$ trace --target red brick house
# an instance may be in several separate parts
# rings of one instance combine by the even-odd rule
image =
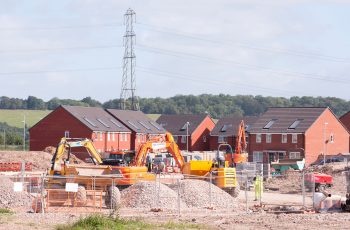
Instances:
[[[95,107],[67,106],[60,106],[29,129],[30,137],[30,151],[41,151],[48,146],[57,146],[57,145],[62,137],[79,138],[87,138],[92,139],[97,150],[101,152],[116,150],[130,150],[131,146],[130,142],[131,130],[117,120],[103,109]],[[83,159],[85,156],[81,156]]]
[[[350,130],[350,111],[346,113],[339,118],[339,119],[347,129],[349,132]],[[349,152],[350,150],[350,145],[349,147]]]
[[[268,163],[280,159],[300,159],[305,158],[306,166],[316,161],[319,156],[328,155],[336,155],[340,153],[345,153],[349,152],[349,135],[348,131],[329,108],[293,107],[295,108],[271,108],[256,121],[249,130],[249,137],[250,141],[248,146],[249,160],[255,162],[261,162]]]
[[[157,119],[157,123],[161,124],[163,128],[164,128],[173,135],[175,140],[179,146],[180,150],[187,150],[187,136],[188,138],[188,151],[209,151],[209,137],[210,131],[214,128],[215,124],[209,115],[203,114],[205,115],[162,115]]]
[[[154,121],[147,117],[143,112],[139,111],[124,110],[110,109],[105,110],[116,119],[131,130],[131,149],[137,151],[139,147],[142,143],[146,142],[148,137],[161,135],[165,136],[165,130],[158,124]]]
[[[211,131],[210,136],[210,150],[213,151],[217,150],[220,144],[226,143],[231,145],[232,148],[235,149],[236,138],[239,126],[241,121],[244,120],[245,126],[246,135],[247,143],[247,145],[249,141],[248,134],[249,129],[253,123],[257,120],[257,117],[253,116],[248,116],[244,117],[238,116],[230,116],[222,118],[221,118],[216,124],[214,129]]]

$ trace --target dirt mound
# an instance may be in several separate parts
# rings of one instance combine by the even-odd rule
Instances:
[[[85,162],[78,158],[73,154],[71,152],[70,157],[70,162],[76,164],[84,164]],[[47,146],[49,147],[46,147],[43,151],[48,153],[52,155],[53,156],[55,154],[56,150],[56,148],[52,146]],[[65,151],[64,156],[67,156],[67,151]]]
[[[43,151],[51,154],[52,155],[55,153],[56,149],[55,147],[51,146],[47,146]]]
[[[142,182],[133,185],[126,189],[121,192],[121,203],[122,207],[135,208],[151,208],[172,209],[178,209],[178,197],[177,193],[165,185],[152,182]],[[181,201],[181,208],[186,207],[186,204]],[[159,194],[159,197],[156,195]]]
[[[0,208],[12,208],[23,207],[27,207],[29,208],[32,202],[32,198],[30,194],[26,192],[14,192],[13,189],[13,183],[10,179],[5,177],[1,177],[0,180],[0,185],[1,183],[0,190]]]
[[[190,207],[198,207],[202,208],[210,206],[210,200],[212,208],[230,208],[234,209],[238,208],[238,201],[229,194],[218,187],[205,181],[201,180],[185,179],[178,184],[174,184],[169,186],[175,191],[177,192],[180,184],[180,196],[183,201]],[[211,199],[210,196],[210,190],[211,192]]]
[[[44,170],[50,167],[51,163],[52,155],[46,152],[40,151],[0,151],[0,162],[20,162],[24,161],[27,162],[32,162],[34,171],[39,170]]]

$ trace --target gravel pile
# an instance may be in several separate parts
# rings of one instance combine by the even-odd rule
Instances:
[[[32,200],[32,198],[30,194],[26,192],[14,192],[13,189],[13,183],[9,178],[5,178],[3,177],[1,178],[0,179],[0,208],[9,208],[26,207],[30,207]]]
[[[40,170],[44,170],[50,167],[51,163],[52,155],[49,153],[41,151],[0,151],[0,162],[21,162],[23,161],[28,162],[32,162],[34,171]]]
[[[142,182],[133,185],[126,189],[121,191],[121,203],[122,207],[133,208],[150,208],[173,209],[178,209],[178,194],[167,186],[163,184],[157,184],[157,192],[155,192],[155,182]],[[181,201],[180,206],[182,207],[180,208],[187,207],[186,204]],[[159,200],[157,196],[159,190]]]
[[[238,209],[238,200],[220,188],[203,180],[185,179],[178,184],[174,184],[169,186],[170,187],[177,192],[180,184],[180,196],[182,200],[186,203],[188,207],[193,207],[204,208],[210,206],[210,189],[211,191],[211,207],[220,209],[221,208],[227,208]]]

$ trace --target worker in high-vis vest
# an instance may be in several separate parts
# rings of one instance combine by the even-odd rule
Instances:
[[[254,180],[255,194],[255,201],[260,200],[261,200],[263,191],[263,180],[262,176],[258,175],[254,178],[255,182]]]

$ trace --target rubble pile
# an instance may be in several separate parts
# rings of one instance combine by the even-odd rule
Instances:
[[[121,191],[121,206],[131,208],[138,208],[142,209],[147,208],[176,209],[178,208],[178,196],[177,192],[176,192],[165,185],[160,183],[150,182],[141,182],[131,186],[128,188]],[[186,207],[186,204],[180,201],[180,208]]]
[[[45,170],[50,167],[51,163],[52,155],[46,152],[42,151],[0,151],[0,162],[21,162],[23,161],[32,163],[34,171],[39,170]]]
[[[238,200],[220,188],[208,182],[202,180],[186,179],[181,181],[177,184],[169,185],[173,190],[177,192],[180,187],[180,196],[182,200],[186,203],[188,207],[195,207],[204,208],[208,207],[217,208],[223,208],[238,209]],[[211,192],[211,197],[209,196]]]
[[[74,164],[84,164],[84,161],[83,161],[75,156],[72,152],[70,155],[70,162]],[[43,151],[48,153],[52,155],[51,157],[52,159],[52,157],[55,153],[56,151],[56,147],[51,146],[47,146],[49,147],[46,147]],[[67,149],[64,154],[64,159],[66,155],[67,157]]]
[[[30,207],[30,206],[32,202],[32,198],[30,194],[26,192],[14,192],[13,187],[13,183],[10,179],[5,177],[1,177],[0,180],[0,185],[1,183],[0,190],[0,208],[9,208],[26,207]]]

